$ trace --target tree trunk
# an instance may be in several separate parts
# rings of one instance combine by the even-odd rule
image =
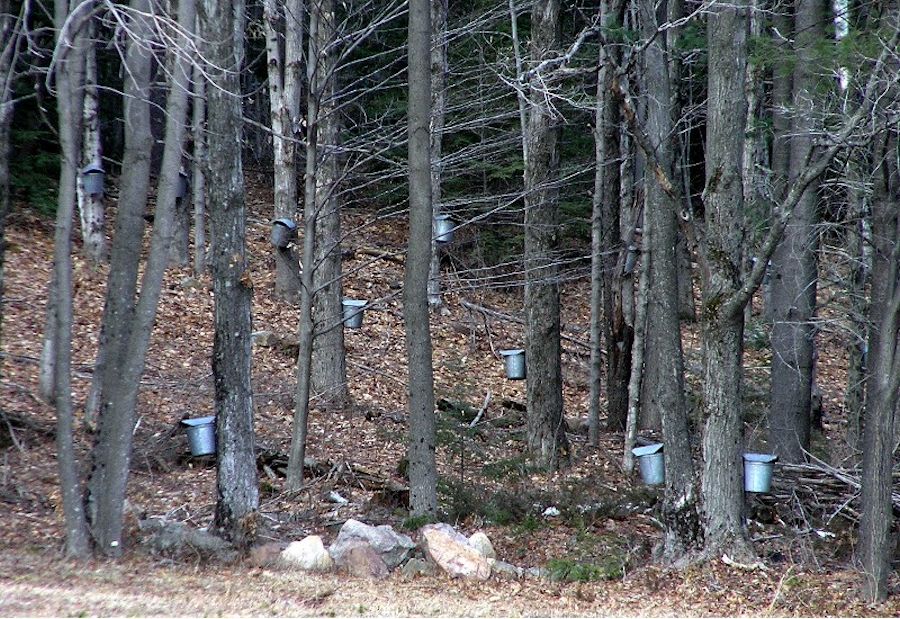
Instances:
[[[199,7],[201,36],[207,42],[207,53],[213,64],[208,99],[209,151],[217,154],[208,167],[211,246],[211,266],[215,299],[215,331],[212,366],[215,386],[215,410],[217,421],[217,499],[214,525],[237,547],[248,547],[255,537],[258,494],[251,380],[251,302],[252,284],[249,278],[246,244],[246,214],[241,156],[241,130],[242,118],[239,77],[241,55],[232,37],[222,37],[221,33],[234,32],[236,11],[243,12],[243,3],[234,6],[221,0],[201,0]]]
[[[699,520],[684,396],[683,367],[679,313],[677,245],[677,196],[659,180],[659,173],[651,173],[651,169],[659,170],[671,180],[673,157],[671,99],[671,85],[663,37],[655,37],[646,49],[644,56],[643,86],[646,97],[646,130],[655,159],[645,173],[645,230],[650,238],[644,245],[645,257],[649,258],[649,278],[644,377],[640,411],[648,413],[644,418],[651,423],[657,420],[661,423],[665,453],[666,488],[663,506],[665,533],[663,556],[669,562],[681,559],[699,547]],[[642,30],[646,38],[654,37],[657,30],[656,4],[643,0],[639,5]]]
[[[299,352],[297,362],[297,380],[291,442],[287,472],[286,486],[289,491],[299,491],[303,485],[303,465],[305,456],[309,408],[314,327],[312,311],[314,289],[313,284],[313,268],[316,249],[316,179],[318,159],[318,146],[320,91],[321,87],[319,83],[320,73],[314,69],[319,54],[318,47],[321,12],[314,10],[310,12],[308,42],[308,58],[312,60],[307,65],[308,82],[304,192],[302,271],[300,285],[300,310],[298,336]]]
[[[623,341],[612,339],[622,335],[620,330],[624,322],[620,306],[616,307],[614,289],[617,281],[615,268],[620,236],[619,218],[618,107],[614,100],[611,83],[612,71],[606,57],[618,60],[613,46],[602,46],[600,50],[594,135],[595,143],[595,170],[592,203],[591,285],[591,337],[589,424],[589,443],[599,446],[600,420],[600,399],[602,380],[601,334],[606,344],[607,360],[607,427],[611,429],[622,429],[627,398],[622,398],[623,386],[622,377],[613,373],[613,364],[619,373],[623,364],[621,350],[626,347]],[[606,0],[601,6],[603,24],[612,24],[621,19],[623,2]]]
[[[128,346],[134,324],[134,310],[140,252],[134,249],[141,246],[143,231],[143,216],[148,194],[152,140],[149,101],[152,58],[145,44],[151,37],[150,23],[140,15],[150,10],[148,0],[132,0],[130,7],[133,11],[126,56],[126,76],[124,90],[125,119],[128,126],[121,181],[116,234],[113,240],[110,270],[93,387],[99,404],[98,433],[93,453],[87,500],[88,515],[95,544],[102,553],[115,557],[121,553],[121,522],[134,422],[134,411],[119,409],[120,385],[121,370],[127,362]],[[123,458],[126,465],[121,469]]]
[[[265,0],[264,5],[264,17],[266,32],[266,47],[273,141],[275,217],[297,221],[298,199],[298,190],[296,159],[297,142],[296,137],[299,130],[299,116],[303,23],[304,8],[302,0],[294,0],[284,3],[283,16],[279,15],[279,2],[275,0]],[[275,292],[278,297],[289,302],[296,302],[299,289],[294,266],[280,259],[276,264]],[[284,41],[283,50],[279,40],[278,21],[284,20]]]
[[[104,384],[107,401],[103,404],[97,443],[94,450],[94,468],[89,482],[90,498],[97,509],[92,532],[99,549],[107,555],[118,556],[122,550],[123,514],[141,376],[143,372],[165,273],[170,257],[171,242],[174,230],[180,163],[184,138],[189,88],[189,66],[184,54],[177,54],[171,66],[172,82],[167,103],[164,148],[156,202],[151,248],[145,266],[138,299],[128,327],[129,339],[122,344],[115,374],[110,374]],[[193,0],[183,0],[179,3],[178,20],[183,32],[190,38],[195,20]]]
[[[73,311],[72,252],[72,222],[76,200],[76,179],[81,150],[81,120],[83,108],[84,53],[84,34],[76,30],[61,30],[72,10],[66,0],[56,0],[54,15],[62,56],[56,59],[56,77],[61,161],[54,248],[55,327],[51,330],[54,335],[55,369],[55,404],[57,415],[57,456],[66,532],[66,555],[85,558],[91,553],[86,519],[83,507],[79,470],[74,443],[74,420],[71,390],[71,360]]]
[[[435,216],[441,214],[441,184],[443,173],[442,153],[443,133],[445,121],[447,77],[449,71],[448,62],[447,22],[448,16],[448,0],[432,0],[431,7],[431,100],[430,141],[431,173],[431,198],[432,210]],[[440,247],[435,238],[437,232],[433,229],[432,234],[428,292],[428,302],[431,307],[439,307],[442,303],[440,291]]]
[[[528,155],[525,170],[525,287],[527,395],[527,445],[532,458],[539,466],[556,469],[567,462],[569,454],[563,419],[560,329],[560,309],[557,252],[559,248],[558,190],[555,185],[558,169],[558,127],[554,126],[553,112],[540,75],[533,76],[530,84],[528,118],[526,136]],[[559,0],[535,0],[532,9],[531,58],[537,62],[555,53],[559,35]]]
[[[431,164],[429,123],[432,115],[431,70],[431,0],[411,0],[409,6],[409,39],[408,62],[409,104],[408,109],[410,230],[404,282],[404,317],[409,373],[409,445],[410,511],[413,516],[435,516],[437,511],[435,447],[436,443],[432,354],[428,300],[429,259],[431,252],[432,211]]]
[[[97,85],[97,69],[96,48],[93,42],[95,27],[91,23],[88,27],[87,37],[89,42],[86,46],[83,122],[82,166],[93,165],[102,167],[102,147],[99,126],[99,95]],[[84,255],[96,266],[106,261],[105,212],[103,194],[85,194],[81,185],[82,175],[78,173],[78,204]],[[86,410],[86,422],[91,417],[91,411]]]
[[[703,345],[703,401],[706,424],[703,440],[704,467],[702,475],[702,488],[705,511],[704,533],[707,557],[718,558],[725,554],[736,560],[752,557],[753,553],[742,520],[743,505],[742,464],[743,439],[741,387],[744,306],[749,298],[735,299],[743,283],[740,276],[743,263],[744,226],[742,168],[746,115],[745,85],[749,18],[746,1],[734,5],[713,7],[707,27],[709,54],[706,150],[706,183],[703,195],[706,217],[706,229],[702,251],[704,271],[701,329]]]
[[[129,339],[135,300],[140,252],[135,250],[142,245],[145,209],[147,204],[153,138],[150,123],[150,85],[152,57],[144,42],[150,38],[150,24],[138,15],[149,11],[149,2],[145,0],[132,0],[130,6],[134,12],[130,26],[131,36],[127,44],[123,105],[126,126],[124,154],[114,237],[112,243],[109,274],[97,356],[89,403],[97,401],[100,428],[104,423],[104,410],[112,403],[106,388],[115,381],[124,362],[124,351]],[[95,523],[97,506],[89,503],[89,517]],[[127,430],[118,427],[114,434],[123,436]],[[94,470],[101,481],[105,473]],[[98,481],[96,488],[103,488],[106,482]]]
[[[869,377],[868,407],[863,435],[863,468],[861,498],[862,506],[858,551],[863,567],[865,597],[872,602],[883,601],[887,596],[893,546],[890,533],[894,521],[891,502],[895,417],[900,387],[900,352],[898,348],[898,329],[900,325],[900,283],[898,277],[900,254],[900,216],[896,207],[900,199],[900,172],[890,153],[896,153],[898,133],[894,129],[884,141],[882,153],[875,159],[880,162],[876,169],[876,185],[873,198],[873,226],[875,250],[872,283]]]
[[[310,9],[320,13],[316,44],[318,54],[309,58],[318,76],[315,82],[319,89],[311,94],[319,99],[318,114],[312,121],[318,125],[315,178],[315,250],[313,264],[303,266],[313,270],[313,308],[314,334],[311,373],[311,391],[325,406],[340,407],[347,402],[349,395],[346,378],[344,335],[342,321],[341,242],[341,207],[339,193],[339,153],[340,119],[335,99],[337,74],[336,53],[333,47],[336,41],[334,0],[318,0]]]
[[[802,462],[809,445],[811,424],[810,417],[815,331],[814,319],[817,283],[817,249],[816,212],[818,183],[812,183],[805,191],[795,209],[793,218],[773,259],[772,303],[773,307],[771,402],[769,412],[769,448],[786,462]],[[794,113],[790,144],[790,182],[794,183],[803,169],[813,146],[812,135],[818,123],[815,118],[818,85],[816,51],[823,35],[824,3],[820,0],[797,0],[795,19],[797,62],[793,77],[794,93]]]
[[[194,65],[193,72],[192,129],[193,137],[193,169],[192,188],[194,243],[193,272],[195,278],[199,278],[206,270],[206,233],[205,229],[206,193],[205,170],[207,165],[206,151],[205,112],[206,107],[205,78],[199,65]]]

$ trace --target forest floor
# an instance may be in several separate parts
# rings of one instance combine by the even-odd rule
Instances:
[[[574,582],[543,580],[463,582],[437,576],[371,582],[338,575],[312,575],[243,563],[219,564],[192,557],[163,555],[142,544],[139,518],[161,517],[203,528],[211,523],[215,501],[215,467],[209,460],[190,458],[180,420],[213,413],[211,365],[213,296],[209,276],[194,280],[188,267],[168,271],[141,392],[128,497],[128,534],[125,559],[76,563],[61,558],[63,527],[55,457],[55,413],[38,395],[38,369],[51,267],[53,222],[18,208],[9,221],[0,388],[0,549],[0,616],[191,615],[435,615],[836,616],[900,616],[898,595],[875,607],[859,601],[859,575],[852,562],[853,522],[843,511],[805,503],[806,494],[789,491],[748,499],[751,534],[764,567],[750,570],[715,561],[678,571],[654,565],[651,551],[661,537],[655,510],[658,492],[621,470],[622,434],[603,433],[599,450],[587,443],[589,284],[586,278],[564,283],[563,292],[565,403],[573,466],[555,475],[530,470],[523,455],[525,383],[506,380],[497,350],[522,346],[521,289],[488,287],[464,274],[475,259],[464,227],[445,257],[445,308],[432,316],[436,397],[442,401],[438,424],[441,501],[447,520],[466,533],[485,530],[501,559],[521,567],[589,565],[597,580]],[[253,347],[256,440],[266,456],[261,472],[261,541],[287,542],[315,532],[328,544],[348,517],[403,529],[402,469],[406,431],[406,374],[401,299],[405,221],[355,211],[345,216],[344,294],[372,302],[361,329],[345,331],[351,406],[327,411],[313,402],[307,452],[317,463],[307,488],[300,496],[284,493],[283,458],[290,443],[297,308],[274,299],[274,260],[269,243],[270,190],[258,180],[250,184],[248,238],[254,287],[253,330],[274,332],[275,345]],[[80,416],[89,390],[107,275],[75,256],[74,398]],[[844,459],[842,411],[847,343],[836,328],[820,333],[819,381],[826,414],[818,454],[832,463]],[[759,410],[765,397],[768,361],[757,324],[748,326],[747,449],[764,448]],[[684,337],[688,383],[696,391],[700,354],[696,328],[687,324]],[[82,464],[92,441],[91,433],[81,426],[75,438]],[[559,516],[544,516],[548,507],[558,508]],[[513,317],[478,311],[476,305]]]

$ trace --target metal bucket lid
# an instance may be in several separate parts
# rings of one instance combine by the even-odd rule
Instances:
[[[297,224],[288,218],[278,218],[273,221],[273,224],[283,225],[291,231],[295,230],[297,228]]]
[[[346,299],[346,298],[342,300],[342,305],[350,307],[362,307],[367,304],[367,300]]]
[[[182,424],[191,427],[204,425],[211,424],[215,422],[215,416],[206,416],[198,418],[190,419],[185,419],[181,421]]]
[[[632,449],[634,456],[639,457],[650,455],[660,452],[663,448],[663,443],[656,443],[649,445],[637,447]]]
[[[770,454],[750,453],[743,453],[743,459],[748,462],[767,463],[772,463],[778,460],[777,455]]]
[[[510,356],[522,354],[526,351],[523,349],[510,349],[508,350],[499,350],[499,354],[503,356]]]

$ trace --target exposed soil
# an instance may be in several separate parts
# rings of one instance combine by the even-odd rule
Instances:
[[[209,277],[193,280],[188,267],[169,269],[142,386],[129,492],[127,553],[123,560],[75,563],[61,558],[63,528],[55,458],[55,413],[38,395],[38,370],[52,253],[52,223],[18,208],[9,223],[0,387],[0,545],[0,615],[613,615],[899,615],[900,601],[869,608],[857,598],[859,575],[852,569],[852,521],[791,500],[760,496],[749,499],[752,536],[766,569],[747,570],[715,562],[675,572],[652,564],[652,549],[660,536],[655,510],[657,492],[620,470],[622,435],[604,433],[600,450],[588,446],[584,429],[588,396],[588,281],[569,281],[563,288],[565,402],[573,451],[573,467],[555,475],[530,471],[522,453],[524,382],[506,380],[497,350],[522,346],[522,323],[467,309],[466,302],[522,318],[520,289],[492,289],[460,275],[467,249],[448,249],[445,308],[432,316],[436,396],[442,401],[438,426],[442,500],[448,519],[464,532],[486,531],[502,559],[522,567],[547,566],[552,559],[597,566],[604,579],[579,584],[544,580],[461,582],[438,576],[404,580],[399,574],[377,583],[335,575],[317,576],[254,566],[250,561],[221,566],[193,557],[157,554],[144,546],[138,519],[159,516],[203,528],[211,523],[215,499],[215,463],[189,457],[180,419],[212,414],[211,364],[213,299]],[[401,298],[402,262],[378,256],[379,252],[401,252],[405,243],[405,221],[356,211],[345,215],[345,295],[372,301],[361,329],[345,331],[352,405],[327,411],[313,402],[307,452],[318,464],[308,487],[300,496],[285,495],[280,456],[288,451],[293,403],[296,308],[273,299],[274,263],[269,243],[270,190],[257,180],[248,195],[255,331],[272,331],[280,345],[254,346],[255,429],[266,467],[261,466],[261,540],[285,542],[316,532],[329,543],[347,517],[401,528],[406,517],[402,497],[406,426],[406,388]],[[83,407],[90,384],[107,275],[75,256],[74,396],[77,407]],[[845,339],[836,330],[820,336],[819,381],[825,404],[825,424],[819,441],[833,457],[841,451]],[[764,432],[757,414],[767,378],[767,350],[750,348],[747,353],[748,447],[759,447]],[[685,328],[686,365],[693,385],[699,368],[699,337],[690,325]],[[82,427],[76,438],[83,465],[93,437]],[[547,507],[557,507],[560,516],[543,516]],[[465,227],[456,234],[465,244]]]

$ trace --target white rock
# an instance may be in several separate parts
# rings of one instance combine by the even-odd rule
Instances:
[[[479,531],[468,537],[468,544],[477,550],[481,555],[487,559],[496,559],[496,553],[488,536],[483,531]]]
[[[471,546],[466,538],[447,525],[427,525],[420,530],[424,540],[425,551],[429,558],[452,577],[486,580],[490,577],[491,567],[487,559],[475,548]]]
[[[542,514],[544,517],[551,518],[560,516],[561,513],[559,509],[554,506],[550,506],[544,510]]]
[[[313,571],[327,571],[333,568],[334,562],[325,547],[320,536],[308,536],[302,540],[291,542],[281,554],[281,559],[288,565],[302,570]]]

